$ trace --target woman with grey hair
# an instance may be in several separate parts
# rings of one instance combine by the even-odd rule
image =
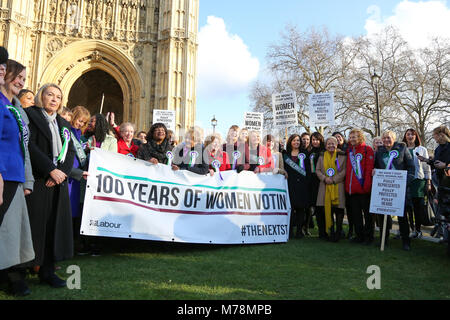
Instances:
[[[63,287],[67,284],[55,274],[55,262],[73,257],[73,238],[71,210],[67,179],[72,169],[75,153],[70,133],[71,125],[57,113],[62,106],[63,94],[60,88],[55,84],[47,84],[40,88],[35,98],[35,106],[30,107],[25,110],[30,120],[30,142],[29,147],[32,166],[35,179],[34,192],[28,197],[27,202],[33,239],[34,250],[36,256],[33,263],[40,266],[39,275],[41,282],[46,283],[53,287]]]

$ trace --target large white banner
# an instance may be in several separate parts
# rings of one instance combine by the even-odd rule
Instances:
[[[221,176],[199,175],[186,171],[173,171],[169,166],[160,164],[156,165],[115,153],[94,149],[91,153],[86,193],[80,233],[86,235],[178,242],[224,244],[261,243],[284,242],[288,241],[290,205],[286,179],[281,175],[257,175],[252,172],[244,171],[238,174],[234,171],[221,172]]]
[[[296,93],[292,91],[288,92],[278,93],[272,95],[272,101],[274,120],[274,127],[278,129],[284,129],[291,126],[298,126],[298,119],[297,104]]]
[[[406,193],[407,171],[403,170],[386,170],[376,169],[373,178],[370,205],[370,213],[399,216],[402,217],[404,214],[404,209]]]
[[[317,94],[309,94],[309,108],[310,112],[309,117],[310,127],[330,126],[334,126],[335,124],[334,94],[335,93],[321,93]]]

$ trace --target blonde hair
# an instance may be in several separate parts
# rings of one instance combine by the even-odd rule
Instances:
[[[42,108],[44,107],[43,104],[43,100],[42,98],[47,89],[51,87],[55,88],[59,90],[61,94],[61,102],[59,107],[57,111],[58,113],[62,110],[63,106],[62,104],[63,100],[63,93],[60,87],[57,85],[53,83],[46,83],[48,84],[44,84],[38,91],[34,98],[35,106]]]
[[[184,138],[189,137],[191,141],[192,139],[193,145],[204,142],[203,141],[203,129],[197,126],[193,126],[195,127],[191,127],[186,133]]]
[[[385,130],[387,131],[383,132],[382,136],[381,136],[382,138],[386,136],[390,136],[394,142],[395,140],[396,142],[397,136],[395,132],[391,130]]]
[[[444,136],[446,138],[447,142],[450,142],[450,129],[443,125],[438,127],[437,127],[433,130],[433,134],[440,135]]]
[[[75,123],[78,119],[82,118],[86,118],[87,120],[81,129],[83,132],[86,128],[91,117],[89,110],[82,106],[77,106],[72,109],[72,119],[71,124],[73,127]]]
[[[358,138],[358,144],[360,144],[365,142],[365,137],[363,131],[360,129],[355,128],[350,131],[349,136],[352,134],[356,134]]]

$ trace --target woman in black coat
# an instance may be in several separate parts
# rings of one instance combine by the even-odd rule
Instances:
[[[400,142],[396,142],[396,135],[393,131],[387,130],[382,134],[383,146],[379,147],[375,155],[375,162],[374,167],[375,169],[398,170],[407,170],[407,184],[414,179],[415,171],[415,167],[414,160],[409,152],[405,143]],[[405,211],[403,217],[398,217],[398,221],[403,245],[403,249],[409,251],[410,249],[409,227],[406,209],[406,202],[405,204]],[[388,215],[385,238],[387,243],[392,225],[392,218]],[[383,230],[384,215],[376,215],[380,226],[380,230]]]
[[[204,148],[202,142],[202,131],[198,128],[192,128],[185,134],[185,141],[177,146],[173,151],[173,156],[172,169],[176,171],[177,170],[187,170],[200,175],[205,175],[209,173],[209,168],[208,157],[206,157],[207,153],[204,152]]]
[[[286,151],[283,154],[284,167],[288,175],[288,186],[291,205],[290,234],[290,238],[292,238],[293,232],[293,227],[296,226],[296,230],[295,237],[302,238],[304,235],[302,231],[302,226],[305,220],[306,212],[311,204],[310,187],[311,171],[309,157],[309,153],[305,150],[301,149],[301,139],[299,135],[294,134],[289,137],[286,147]]]
[[[316,217],[317,223],[319,227],[319,239],[326,239],[327,237],[325,231],[325,223],[324,218],[323,207],[319,206],[316,206],[317,200],[318,191],[320,182],[316,174],[316,169],[319,157],[325,150],[324,142],[324,138],[322,134],[318,132],[314,132],[311,136],[311,149],[309,158],[311,171],[310,189],[311,201],[312,209]]]
[[[41,282],[47,283],[53,287],[63,287],[67,284],[55,274],[55,262],[73,257],[73,238],[71,210],[67,179],[72,169],[75,152],[70,136],[70,124],[56,112],[61,108],[62,92],[58,85],[48,84],[41,88],[35,98],[35,106],[27,108],[26,112],[30,121],[30,140],[29,147],[31,162],[35,179],[34,191],[27,199],[27,204],[30,220],[34,249],[36,257],[33,263],[40,266],[39,275]]]
[[[171,152],[173,147],[168,136],[168,131],[166,127],[163,123],[154,123],[147,134],[147,144],[141,144],[137,153],[137,158],[156,164],[160,163],[165,164],[169,163],[167,158],[168,152]]]

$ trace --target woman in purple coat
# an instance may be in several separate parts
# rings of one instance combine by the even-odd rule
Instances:
[[[75,150],[76,151],[74,159],[73,167],[69,175],[68,186],[69,184],[69,193],[71,205],[74,231],[74,239],[78,238],[81,222],[82,204],[84,199],[85,189],[85,184],[83,178],[87,179],[87,170],[88,164],[87,157],[84,151],[83,145],[80,141],[82,130],[86,128],[91,116],[89,111],[84,106],[77,106],[72,110],[71,135]]]

